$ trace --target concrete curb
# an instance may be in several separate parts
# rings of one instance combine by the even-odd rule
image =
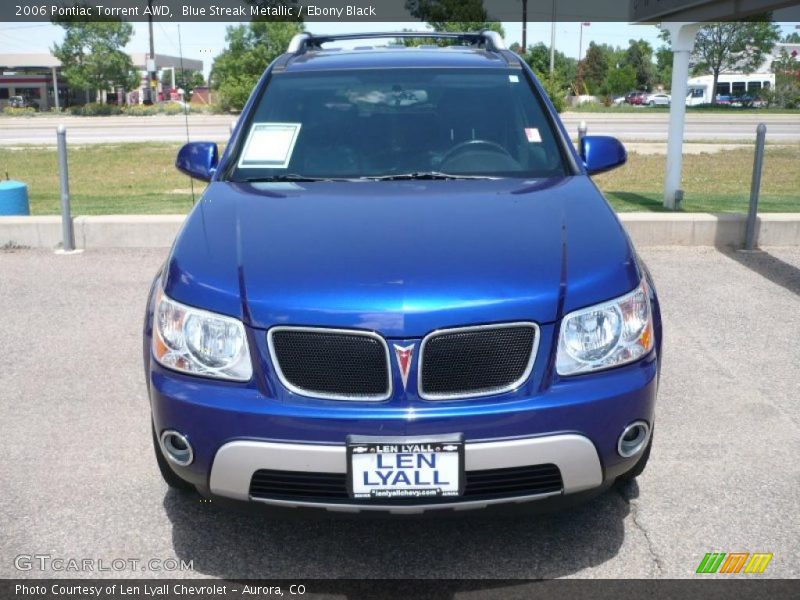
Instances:
[[[741,214],[673,213],[620,213],[620,219],[636,245],[640,247],[653,246],[698,246],[741,247],[744,241],[746,216]],[[101,248],[138,247],[169,248],[185,219],[185,215],[109,215],[77,217],[73,218],[76,247],[87,249]],[[59,216],[34,216],[30,217],[0,217],[0,246],[16,246],[40,248],[57,248],[61,242],[61,221]],[[758,244],[762,246],[800,246],[800,213],[767,213],[760,216],[758,222]]]

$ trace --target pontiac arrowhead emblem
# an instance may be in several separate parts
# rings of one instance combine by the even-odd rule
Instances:
[[[414,348],[414,344],[407,346],[401,346],[394,344],[394,348],[403,384],[404,390],[407,388],[408,377],[411,365]]]

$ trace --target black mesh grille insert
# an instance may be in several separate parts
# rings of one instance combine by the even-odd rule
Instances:
[[[277,364],[285,380],[299,392],[314,396],[374,399],[387,397],[388,393],[388,361],[384,343],[376,337],[356,334],[319,331],[284,329],[271,332],[272,347]]]
[[[459,501],[453,498],[399,499],[389,499],[385,501],[350,499],[346,487],[346,475],[342,473],[324,473],[269,470],[258,470],[252,476],[249,492],[251,497],[292,501],[364,504],[443,503]],[[560,492],[563,486],[560,471],[555,464],[545,464],[467,472],[463,500],[480,500]]]
[[[506,327],[495,327],[447,332],[431,336],[425,343],[422,356],[422,368],[421,391],[425,397],[471,395],[490,393],[502,390],[516,383],[524,376],[532,354],[536,333],[532,326],[521,325]]]
[[[563,484],[560,471],[556,465],[552,464],[527,466],[466,472],[466,483],[464,495],[470,499],[510,497],[556,492],[560,492]]]

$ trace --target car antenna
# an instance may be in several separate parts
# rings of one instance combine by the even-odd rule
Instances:
[[[182,48],[180,23],[177,24],[178,43],[180,67],[184,85],[186,84],[185,72],[184,70]],[[190,143],[188,112],[188,104],[186,100],[186,91],[184,88],[184,93],[182,99],[187,143]],[[193,207],[195,203],[195,195],[194,191],[193,178],[190,177],[190,185],[192,200]]]

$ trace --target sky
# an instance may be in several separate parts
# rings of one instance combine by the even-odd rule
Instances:
[[[636,25],[624,23],[594,22],[584,27],[581,41],[581,24],[577,22],[556,23],[556,49],[573,58],[578,58],[579,46],[584,54],[590,41],[626,47],[630,39],[645,39],[655,48],[662,44],[657,27],[652,25]],[[48,23],[12,23],[0,22],[0,53],[45,53],[63,38],[63,29]],[[227,27],[234,24],[228,23],[189,22],[179,24],[184,58],[198,59],[204,62],[204,76],[208,76],[213,60],[225,47],[225,35]],[[334,33],[379,31],[396,31],[404,29],[425,29],[422,23],[325,22],[307,24],[307,30],[316,33]],[[156,23],[154,25],[154,40],[156,53],[179,56],[178,23]],[[127,52],[148,52],[148,32],[147,23],[133,23],[135,30],[134,37],[126,48]],[[537,22],[528,24],[528,45],[542,41],[549,46],[551,35],[551,23]],[[521,41],[521,24],[517,22],[503,22],[507,45]],[[795,23],[781,23],[784,34],[797,30]]]

